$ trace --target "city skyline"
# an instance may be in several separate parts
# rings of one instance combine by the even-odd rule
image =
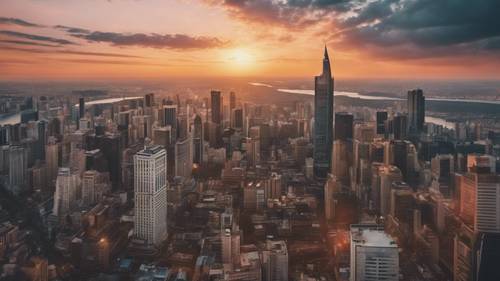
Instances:
[[[495,70],[500,60],[498,45],[499,35],[494,26],[499,24],[495,12],[500,4],[492,0],[477,1],[471,4],[466,1],[373,1],[216,1],[57,1],[3,0],[0,16],[0,73],[3,80],[32,80],[159,79],[173,77],[308,77],[317,73],[317,55],[324,42],[330,49],[330,54],[336,62],[333,70],[339,78],[483,79],[500,79],[499,73]],[[319,44],[310,44],[311,39]]]

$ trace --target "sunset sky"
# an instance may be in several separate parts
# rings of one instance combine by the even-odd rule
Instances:
[[[441,78],[500,79],[500,0],[383,0],[379,1],[347,0],[198,0],[0,0],[0,80],[20,80],[137,79],[160,79],[166,77],[308,77],[320,73],[324,44],[329,48],[334,76],[340,78]]]

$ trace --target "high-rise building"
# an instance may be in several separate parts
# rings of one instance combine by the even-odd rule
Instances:
[[[57,143],[55,138],[54,137],[50,137],[45,150],[46,155],[45,158],[47,169],[47,178],[49,186],[53,187],[58,173],[59,161],[59,153],[60,147],[59,143]]]
[[[223,264],[234,265],[239,266],[240,257],[240,253],[241,239],[239,229],[238,231],[237,226],[235,229],[227,228],[223,229],[221,234],[222,262]]]
[[[407,123],[408,123],[406,115],[398,115],[393,117],[391,124],[393,136],[395,140],[405,140],[407,136],[407,130],[408,132]]]
[[[335,113],[335,123],[334,128],[335,130],[334,135],[334,139],[337,140],[341,140],[345,141],[354,139],[353,138],[353,115],[345,112],[338,112],[340,113]]]
[[[386,111],[376,112],[376,133],[379,134],[385,134],[386,132],[386,122],[388,118],[388,114]]]
[[[88,206],[97,203],[97,199],[99,198],[99,192],[100,194],[98,180],[99,174],[100,173],[95,170],[88,170],[90,171],[85,171],[85,173],[83,173],[82,180],[82,203],[86,206]]]
[[[379,170],[380,182],[380,214],[385,217],[390,213],[391,205],[390,206],[391,200],[391,192],[393,187],[393,183],[402,181],[402,175],[400,170],[395,166],[389,165],[385,165]]]
[[[229,229],[224,229],[223,233],[221,233],[221,243],[222,253],[221,255],[223,264],[230,264],[232,263],[231,252],[231,245],[232,247],[231,238],[231,229],[227,228]]]
[[[352,161],[352,141],[336,140],[333,142],[332,169],[331,173],[344,185],[348,186],[350,181],[350,175],[349,171],[351,167]]]
[[[475,233],[500,233],[500,176],[492,173],[487,174],[469,173],[456,175],[456,186],[460,193],[460,199],[459,212],[460,216],[464,222],[473,227]]]
[[[150,107],[154,106],[154,93],[149,93],[144,96],[144,103],[145,107]]]
[[[399,280],[399,253],[398,246],[390,236],[383,231],[374,226],[360,225],[351,225],[351,240],[350,244],[351,249],[350,266],[350,281],[386,280],[391,281],[395,281]]]
[[[159,146],[152,146],[138,152],[134,157],[134,194],[135,202],[134,209],[135,213],[134,218],[134,234],[136,238],[143,240],[148,245],[158,245],[166,238],[167,232],[167,169],[166,150]]]
[[[203,163],[203,126],[201,117],[197,114],[194,119],[193,132],[193,163],[200,165]]]
[[[9,190],[15,194],[19,194],[23,192],[27,186],[27,179],[28,157],[27,152],[24,147],[18,146],[10,146],[8,151],[9,159],[8,163],[9,175]]]
[[[84,97],[80,97],[79,100],[79,114],[78,118],[80,119],[84,118],[85,114],[85,101]]]
[[[314,173],[316,177],[322,178],[326,178],[327,174],[331,171],[331,160],[333,144],[333,127],[334,97],[333,93],[334,89],[334,82],[330,67],[330,62],[326,46],[325,46],[322,75],[315,77],[315,97],[314,136],[313,140],[314,148],[313,154],[314,162]]]
[[[233,118],[232,116],[232,126],[235,130],[236,129],[242,130],[243,128],[244,122],[243,109],[239,108],[237,108],[232,111]]]
[[[415,133],[422,132],[425,119],[425,98],[421,89],[417,89],[409,91],[408,90],[407,97],[408,124],[410,132]]]
[[[233,115],[230,113],[232,113],[236,106],[236,96],[235,92],[231,91],[230,94],[229,107],[229,111],[230,115]],[[232,122],[233,117],[231,116],[230,117],[230,122]]]
[[[177,105],[165,105],[163,108],[163,116],[162,125],[165,126],[170,126],[172,134],[171,135],[171,143],[175,143],[177,136],[178,127],[177,120],[178,110]]]
[[[69,169],[71,168],[63,167],[58,169],[59,170],[56,182],[56,190],[54,196],[54,201],[53,214],[56,216],[63,216],[69,213],[74,206],[78,197],[79,190],[80,186],[80,178],[78,174]]]
[[[454,164],[454,159],[453,155],[449,154],[439,154],[431,159],[431,166],[432,178],[438,183],[440,192],[445,195],[449,195],[451,191],[453,177],[455,165]]]
[[[219,91],[211,91],[211,120],[212,122],[217,124],[221,124],[222,118],[222,101],[221,92]]]
[[[191,154],[192,146],[191,138],[190,136],[180,140],[178,140],[175,145],[175,176],[179,176],[188,179],[191,177],[192,167],[193,161],[192,152]]]
[[[281,240],[276,241],[274,240],[266,240],[266,249],[263,253],[263,259],[265,276],[265,280],[282,281],[288,281],[288,264],[289,263],[287,247],[285,241]]]
[[[329,173],[328,178],[328,179],[325,184],[324,189],[325,218],[328,222],[329,221],[333,220],[335,216],[335,200],[334,196],[338,191],[340,187],[340,184],[335,176]]]
[[[281,195],[282,191],[282,180],[281,175],[277,174],[278,173],[273,172],[270,177],[270,178],[265,181],[265,190],[266,202],[267,200],[268,199],[279,199]]]

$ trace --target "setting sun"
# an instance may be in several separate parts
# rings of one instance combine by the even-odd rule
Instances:
[[[239,66],[247,66],[252,64],[256,61],[254,57],[251,53],[246,50],[242,49],[236,49],[231,52],[229,57],[230,61],[231,61]]]

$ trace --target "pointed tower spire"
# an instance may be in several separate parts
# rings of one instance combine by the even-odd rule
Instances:
[[[327,47],[325,43],[324,53],[323,66],[323,74],[327,76],[329,78],[331,77],[331,73],[329,57]]]

